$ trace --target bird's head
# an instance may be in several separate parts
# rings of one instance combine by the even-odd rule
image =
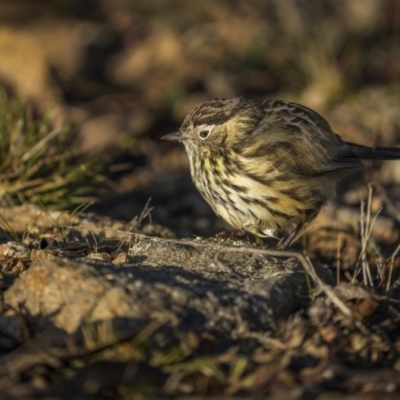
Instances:
[[[253,101],[247,101],[240,98],[234,99],[217,99],[204,102],[195,107],[185,118],[178,132],[164,136],[163,139],[183,142],[187,150],[194,148],[197,150],[204,148],[216,149],[222,146],[232,146],[244,139],[246,135],[253,131],[261,117],[261,111]]]

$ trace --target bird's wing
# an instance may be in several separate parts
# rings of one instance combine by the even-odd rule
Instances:
[[[353,149],[337,135],[333,132],[327,121],[316,112],[301,105],[280,101],[266,101],[265,106],[265,116],[260,122],[253,134],[248,137],[242,151],[242,155],[249,157],[258,157],[267,161],[273,161],[278,169],[294,172],[300,176],[306,176],[321,175],[331,173],[340,173],[363,168],[362,160]]]

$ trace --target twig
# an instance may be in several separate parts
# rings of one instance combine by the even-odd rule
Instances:
[[[390,286],[392,275],[394,264],[394,258],[396,257],[400,250],[400,242],[399,244],[393,253],[390,258],[390,261],[389,274],[386,286],[386,291],[388,292],[390,288]]]
[[[353,285],[355,279],[359,272],[358,266],[361,262],[361,268],[363,275],[363,280],[364,286],[373,286],[373,281],[370,269],[367,258],[367,246],[374,226],[377,218],[382,210],[382,208],[375,214],[371,222],[371,210],[372,196],[373,190],[372,185],[369,185],[369,191],[367,203],[367,212],[365,215],[365,202],[361,199],[360,208],[360,227],[361,245],[361,249],[352,281]]]
[[[395,219],[398,224],[400,224],[400,212],[398,208],[389,197],[386,190],[383,185],[379,184],[380,183],[376,183],[374,184],[382,200],[386,207],[386,211]]]
[[[127,232],[126,231],[124,236],[121,240],[114,254],[118,253],[126,241],[129,236],[133,233],[132,231],[140,225],[144,219],[148,216],[150,216],[151,211],[153,210],[153,207],[149,207],[150,202],[152,198],[149,198],[139,216],[135,216],[131,221],[129,226],[129,230]],[[150,217],[148,218],[151,219]]]
[[[130,223],[129,232],[132,232],[133,229],[136,228],[141,225],[141,224],[146,217],[150,215],[150,214],[153,209],[153,207],[149,207],[150,201],[151,203],[151,198],[149,198],[146,203],[144,207],[139,216],[134,217]]]
[[[93,239],[95,244],[94,251],[95,254],[98,253],[98,244],[95,236],[91,230],[89,230],[89,232],[91,235]]]
[[[338,285],[340,282],[340,268],[341,250],[341,240],[342,232],[339,232],[338,236],[337,247],[337,253],[336,272],[336,284]]]

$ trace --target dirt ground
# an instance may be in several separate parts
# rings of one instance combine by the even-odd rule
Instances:
[[[397,399],[400,395],[400,294],[399,290],[400,196],[400,162],[386,162],[352,175],[338,186],[338,195],[321,212],[304,235],[287,253],[276,252],[276,239],[265,240],[264,247],[235,231],[215,215],[191,183],[186,155],[182,147],[159,139],[178,129],[186,113],[199,102],[216,97],[279,98],[298,102],[319,111],[344,139],[367,145],[398,146],[400,142],[400,8],[397,0],[308,1],[304,0],[233,1],[135,0],[69,2],[0,0],[0,88],[2,99],[0,117],[0,395],[4,399],[88,399],[199,398],[337,399]],[[54,139],[38,138],[42,156],[7,158],[25,136],[31,138],[48,128]],[[60,167],[68,166],[58,149],[84,171],[83,181],[60,180],[46,161],[49,156]],[[20,98],[23,112],[13,119],[6,104]],[[68,130],[73,134],[64,144],[57,132]],[[76,176],[63,169],[58,175]],[[78,205],[93,199],[89,208]]]

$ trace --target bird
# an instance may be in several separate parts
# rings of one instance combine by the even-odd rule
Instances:
[[[198,105],[187,114],[179,130],[162,137],[162,139],[183,143],[188,156],[191,176],[195,186],[216,214],[238,230],[249,232],[259,238],[268,237],[278,237],[280,232],[287,232],[278,245],[278,249],[285,250],[298,238],[303,227],[314,219],[328,200],[335,196],[337,183],[350,172],[365,168],[362,160],[400,160],[400,147],[370,147],[346,141],[335,133],[325,118],[306,106],[282,100],[264,100],[235,98],[208,100]]]

